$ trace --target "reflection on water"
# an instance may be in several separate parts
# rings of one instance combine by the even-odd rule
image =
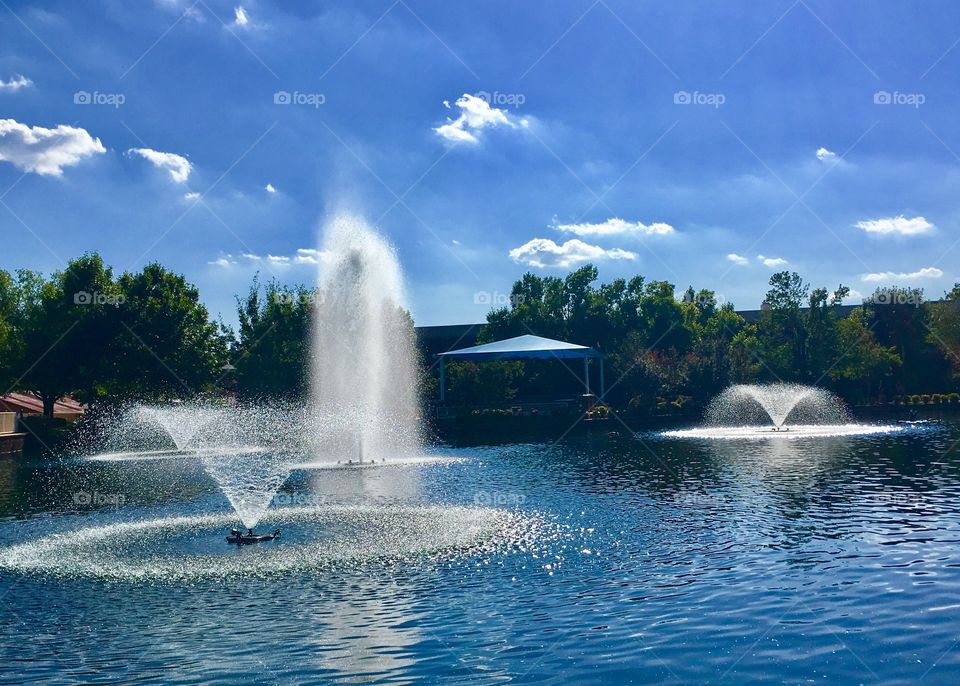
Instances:
[[[83,574],[60,578],[34,570],[0,574],[0,595],[12,619],[0,624],[0,662],[18,665],[16,678],[25,681],[153,678],[164,683],[466,682],[535,681],[546,683],[955,683],[960,664],[955,616],[960,595],[960,465],[956,453],[959,428],[949,423],[886,434],[795,440],[676,440],[652,434],[596,437],[550,443],[442,450],[462,462],[359,469],[294,471],[266,518],[290,530],[290,542],[239,551],[219,546],[229,513],[222,496],[205,472],[190,460],[156,460],[139,463],[0,460],[0,510],[5,549],[71,531],[178,517],[217,520],[140,545],[111,538],[105,548],[80,545],[88,563],[143,565],[190,565],[203,555],[238,570],[288,552],[328,544],[327,559],[353,541],[392,546],[388,560],[355,560],[348,553],[329,564],[283,571],[265,578],[245,575],[148,583]],[[499,544],[419,550],[411,542],[457,534],[472,520],[447,515],[493,503],[507,519]],[[369,517],[285,522],[282,507],[349,508],[364,502],[421,513],[409,518]],[[78,503],[75,492],[123,497]]]

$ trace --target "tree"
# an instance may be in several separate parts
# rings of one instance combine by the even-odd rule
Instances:
[[[121,300],[121,295],[109,268],[105,267],[99,254],[91,253],[70,261],[64,270],[53,275],[50,281],[40,284],[28,276],[23,283],[22,341],[24,355],[18,367],[21,388],[33,391],[41,399],[45,418],[52,418],[55,401],[69,394],[75,394],[82,402],[89,402],[96,398],[95,386],[109,362],[108,351],[116,330],[116,310]]]
[[[223,375],[222,367],[227,361],[229,331],[210,320],[207,310],[201,303],[198,290],[181,275],[170,272],[154,262],[137,274],[123,274],[118,283],[123,300],[118,310],[119,325],[111,350],[110,378],[102,378],[97,392],[102,396],[133,396],[138,398],[189,397],[210,389]]]
[[[770,288],[765,297],[765,304],[758,323],[758,338],[761,344],[760,355],[766,375],[774,380],[797,380],[802,377],[805,364],[806,329],[801,318],[801,305],[808,293],[808,286],[796,272],[785,271],[774,274],[769,281]]]
[[[952,374],[954,378],[960,377],[960,283],[956,283],[951,290],[947,292],[941,302],[929,305],[929,342],[938,347],[944,357],[949,361]]]
[[[257,396],[305,396],[309,386],[310,371],[309,343],[312,306],[317,294],[302,287],[286,287],[272,281],[262,288],[256,277],[246,298],[238,300],[239,338],[232,352],[235,363],[238,389],[242,394]]]
[[[838,322],[837,327],[838,341],[841,355],[825,373],[837,384],[837,388],[845,397],[859,401],[881,397],[884,393],[893,390],[884,386],[901,362],[893,347],[885,347],[877,343],[874,334],[867,325],[867,316],[862,308],[856,308],[848,317]]]

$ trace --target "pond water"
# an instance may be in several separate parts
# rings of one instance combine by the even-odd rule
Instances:
[[[883,434],[784,440],[713,440],[667,438],[652,434],[564,438],[561,442],[434,448],[436,454],[460,459],[360,469],[295,470],[260,526],[284,529],[280,540],[242,548],[227,546],[223,536],[236,522],[223,495],[194,459],[182,456],[141,461],[0,459],[0,683],[39,682],[273,683],[362,682],[419,683],[813,683],[956,684],[960,676],[960,465],[956,448],[960,427],[950,422]]]

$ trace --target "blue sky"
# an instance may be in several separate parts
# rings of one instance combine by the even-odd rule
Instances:
[[[234,295],[246,292],[254,272],[290,283],[313,283],[324,256],[316,250],[324,219],[340,211],[360,213],[394,243],[408,280],[410,306],[419,325],[478,321],[524,271],[561,275],[590,259],[605,280],[637,274],[710,289],[744,309],[758,307],[771,272],[792,267],[815,285],[846,285],[864,295],[888,283],[923,287],[937,297],[957,280],[960,91],[953,76],[960,67],[960,7],[955,3],[776,1],[761,3],[548,2],[426,3],[418,0],[290,3],[183,0],[21,3],[2,0],[0,18],[0,268],[51,271],[85,251],[98,250],[118,273],[157,260],[195,282],[213,313],[235,322]]]

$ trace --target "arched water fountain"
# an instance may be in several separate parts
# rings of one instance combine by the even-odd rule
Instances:
[[[712,400],[706,411],[704,425],[698,428],[662,432],[661,436],[673,438],[738,439],[798,438],[865,435],[898,431],[898,426],[856,423],[850,417],[842,400],[825,389],[797,384],[776,383],[765,385],[733,385]]]
[[[130,476],[140,467],[176,469],[176,460],[198,459],[234,511],[230,515],[200,513],[84,526],[15,545],[0,553],[0,569],[127,578],[194,578],[315,568],[345,560],[394,558],[420,554],[437,555],[509,545],[514,536],[530,536],[525,518],[488,508],[391,504],[387,505],[318,503],[310,507],[269,507],[293,470],[377,468],[446,460],[425,454],[421,447],[415,344],[412,327],[403,305],[402,274],[391,247],[358,219],[342,216],[330,224],[323,248],[328,268],[321,272],[312,339],[312,397],[305,403],[225,403],[188,402],[162,406],[135,405],[108,419],[99,436],[100,451],[81,459],[96,463],[120,463]],[[240,522],[249,532],[259,525],[284,525],[284,539],[239,558],[223,542],[224,527]],[[355,478],[364,478],[365,471],[354,471]]]

